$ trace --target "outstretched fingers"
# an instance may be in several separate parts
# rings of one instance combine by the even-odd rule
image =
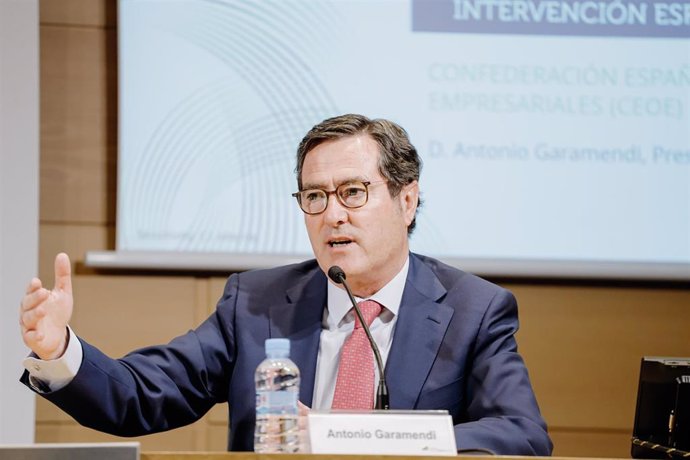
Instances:
[[[71,295],[72,293],[71,270],[70,260],[67,254],[63,253],[59,253],[56,257],[54,266],[55,274],[55,283],[54,290],[61,291]]]
[[[49,297],[51,293],[47,290],[40,287],[25,295],[21,302],[20,309],[20,324],[22,327],[22,332],[35,329],[39,320],[45,316],[46,312],[43,304]]]
[[[21,302],[21,311],[23,312],[28,311],[35,308],[47,299],[50,295],[50,291],[44,288],[38,288],[26,294],[23,298]]]
[[[42,286],[41,280],[37,278],[33,278],[27,286],[25,293],[30,294],[38,289],[40,289]]]
[[[46,310],[43,305],[39,304],[39,305],[23,312],[20,317],[21,323],[25,328],[30,330],[36,328],[37,324],[46,314]]]

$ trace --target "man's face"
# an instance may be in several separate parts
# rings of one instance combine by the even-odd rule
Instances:
[[[414,217],[418,195],[418,186],[416,181],[404,187],[398,196],[391,198],[385,179],[378,171],[379,148],[375,141],[367,135],[358,135],[325,142],[312,149],[306,156],[302,170],[302,189],[316,188],[331,191],[340,185],[354,180],[371,182],[368,201],[363,207],[353,209],[343,206],[333,194],[329,196],[327,208],[323,213],[315,215],[305,215],[305,224],[316,259],[324,273],[333,265],[339,265],[346,273],[348,283],[355,294],[364,298],[377,291],[395,276],[405,262],[408,251],[407,227]]]

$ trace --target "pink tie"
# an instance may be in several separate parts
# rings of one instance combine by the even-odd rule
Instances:
[[[334,396],[332,405],[332,409],[345,409],[368,410],[374,408],[374,356],[365,332],[355,312],[355,327],[351,335],[345,342],[340,360]],[[367,300],[357,303],[368,326],[380,313],[382,308],[380,304],[371,300]]]

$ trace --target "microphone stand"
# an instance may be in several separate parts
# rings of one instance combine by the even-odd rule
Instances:
[[[380,410],[389,410],[389,397],[388,388],[386,383],[382,360],[378,347],[372,336],[367,323],[366,323],[354,297],[348,285],[345,281],[345,275],[341,268],[335,266],[330,268],[328,274],[331,279],[337,283],[343,285],[352,303],[356,314],[369,341],[375,357],[379,373],[379,382],[377,390],[377,396],[375,405],[375,409]]]

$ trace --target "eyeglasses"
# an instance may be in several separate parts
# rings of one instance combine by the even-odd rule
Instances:
[[[388,182],[384,180],[375,182],[365,181],[354,181],[341,184],[335,190],[329,191],[316,188],[303,190],[293,193],[292,196],[296,198],[303,212],[310,215],[320,214],[326,210],[329,196],[334,194],[342,205],[347,208],[358,208],[364,206],[368,200],[368,186]]]

